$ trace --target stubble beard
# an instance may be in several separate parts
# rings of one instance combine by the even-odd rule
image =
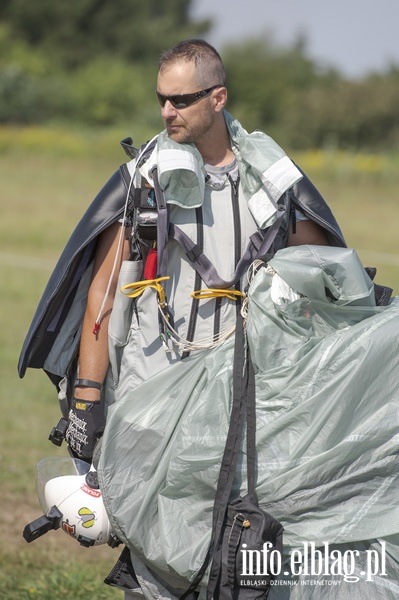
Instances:
[[[186,127],[180,126],[176,129],[167,124],[166,128],[167,128],[168,137],[174,141],[178,143],[193,143],[192,135],[184,128]]]
[[[206,135],[210,130],[213,124],[213,120],[212,116],[207,119],[203,117],[198,123],[194,123],[192,127],[188,127],[184,124],[175,123],[174,121],[166,122],[165,124],[169,138],[178,143],[196,144],[205,138]],[[172,128],[176,124],[176,129]]]

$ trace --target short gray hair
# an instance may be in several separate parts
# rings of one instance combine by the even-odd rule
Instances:
[[[180,42],[171,49],[162,53],[159,62],[159,71],[161,72],[167,67],[180,61],[194,62],[199,83],[205,87],[219,84],[225,87],[226,83],[226,71],[222,60],[215,48],[205,41],[201,39],[189,39]]]

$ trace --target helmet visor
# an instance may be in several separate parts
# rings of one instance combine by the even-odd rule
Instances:
[[[86,475],[90,469],[90,464],[84,461],[70,457],[53,457],[55,456],[43,458],[37,465],[36,472],[36,489],[40,504],[44,513],[46,514],[49,508],[45,500],[44,490],[47,482],[58,477],[69,475]]]

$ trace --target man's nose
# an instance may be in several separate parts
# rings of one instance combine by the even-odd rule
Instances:
[[[165,119],[170,118],[176,115],[177,114],[176,110],[173,106],[169,100],[167,100],[164,105],[161,109],[161,117]]]

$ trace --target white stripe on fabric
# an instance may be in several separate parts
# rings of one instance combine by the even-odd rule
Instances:
[[[170,149],[163,149],[158,151],[158,167],[160,175],[166,172],[176,170],[186,170],[193,171],[197,176],[199,178],[201,174],[198,168],[198,162],[194,156],[190,153],[182,150]]]
[[[293,185],[302,178],[302,174],[287,156],[285,156],[277,161],[262,174],[262,180],[270,193],[274,201],[277,202],[283,193],[289,189]]]

